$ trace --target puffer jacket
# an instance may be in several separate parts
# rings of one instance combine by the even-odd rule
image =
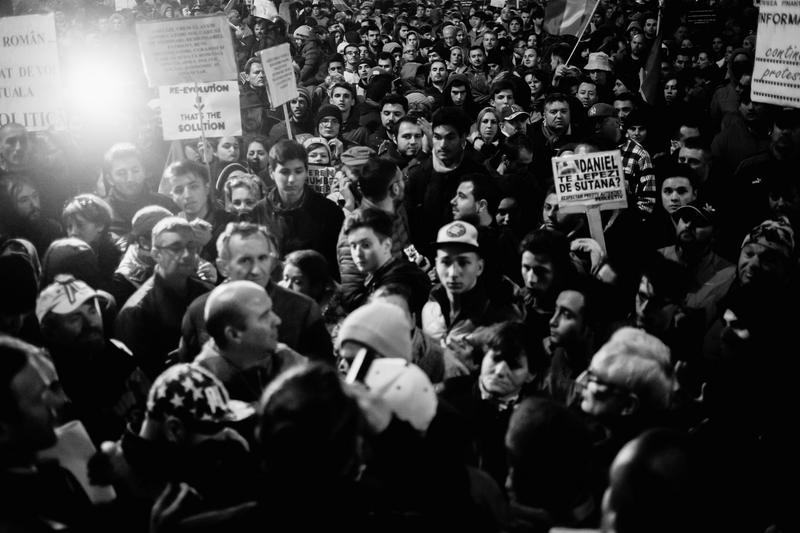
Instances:
[[[315,78],[323,60],[323,55],[321,50],[316,41],[312,39],[304,40],[303,45],[299,53],[299,57],[296,57],[296,61],[300,69],[300,84],[304,86],[309,85],[316,85]]]

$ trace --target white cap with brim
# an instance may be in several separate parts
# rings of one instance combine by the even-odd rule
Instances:
[[[437,248],[446,245],[460,245],[472,249],[476,252],[480,253],[480,248],[478,240],[478,232],[474,225],[463,221],[454,221],[444,226],[439,230],[435,244]]]
[[[365,385],[375,394],[383,399],[397,418],[408,423],[417,430],[423,432],[427,430],[436,414],[438,402],[434,387],[426,374],[417,366],[403,359],[395,358],[381,358],[373,361],[364,379]]]
[[[102,295],[84,282],[76,279],[72,274],[58,274],[52,284],[41,291],[36,303],[36,311],[37,320],[41,323],[44,317],[50,312],[62,315],[72,313],[87,301]]]

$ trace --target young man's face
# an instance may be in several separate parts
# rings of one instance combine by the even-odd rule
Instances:
[[[145,176],[143,168],[139,159],[136,156],[130,155],[128,156],[118,157],[111,162],[110,179],[112,186],[121,198],[126,199],[132,199],[137,197],[143,192]]]
[[[423,134],[421,126],[407,122],[403,122],[399,125],[396,137],[397,150],[402,155],[406,157],[413,157],[418,154],[422,146],[422,140]]]
[[[401,104],[384,104],[381,110],[381,125],[388,131],[393,131],[396,124],[406,113],[406,112]]]
[[[440,84],[445,82],[447,75],[446,65],[442,61],[437,61],[432,63],[430,73],[430,77],[432,82],[436,84]]]
[[[344,113],[348,113],[351,109],[353,105],[353,94],[348,90],[341,87],[335,87],[331,95],[330,103],[336,106]]]
[[[513,91],[509,89],[504,89],[499,91],[494,95],[493,100],[493,106],[497,112],[501,112],[503,108],[507,105],[513,105],[515,102],[514,98]]]
[[[271,176],[274,181],[282,199],[288,203],[293,203],[299,200],[302,196],[307,177],[307,166],[302,160],[296,159],[287,161],[283,164],[277,163]]]
[[[344,64],[339,61],[331,61],[328,66],[328,74],[331,75],[335,74],[342,75],[344,74]]]
[[[378,67],[383,69],[390,73],[393,72],[393,65],[391,60],[387,58],[380,58],[382,59],[378,59],[377,65]]]
[[[459,107],[464,105],[466,101],[467,93],[467,87],[462,85],[458,86],[454,85],[450,89],[451,100],[452,100],[454,106],[458,106]]]
[[[392,242],[390,238],[381,237],[371,228],[362,227],[351,231],[347,234],[347,239],[353,261],[360,272],[368,273],[373,273],[391,258],[391,248]]]
[[[696,199],[696,194],[689,179],[685,177],[669,177],[662,183],[661,192],[662,204],[664,208],[670,215],[675,212],[680,208],[688,204],[692,201]]]
[[[485,55],[482,50],[474,49],[469,51],[469,57],[471,65],[476,68],[481,68],[485,61]]]
[[[548,103],[545,107],[544,112],[545,121],[548,127],[552,128],[557,131],[564,131],[570,126],[570,110],[567,102],[557,101]]]
[[[495,48],[497,44],[497,38],[496,34],[492,33],[485,33],[483,37],[483,45],[486,50],[491,50]]]
[[[265,75],[262,63],[256,63],[251,64],[248,74],[248,83],[253,87],[261,88],[265,86]]]
[[[448,295],[458,295],[466,293],[475,287],[484,267],[483,259],[474,251],[465,251],[461,246],[444,246],[437,250],[436,261],[436,268],[438,276]]]
[[[369,30],[367,34],[367,39],[370,45],[374,47],[378,45],[380,41],[380,32],[377,30]]]
[[[461,135],[453,126],[445,125],[440,125],[433,129],[433,155],[446,165],[450,165],[455,163],[461,159],[465,146],[465,137]]]
[[[193,218],[200,215],[206,209],[208,202],[209,185],[202,178],[193,173],[189,173],[174,177],[171,181],[170,195],[177,206],[186,214],[188,218]]]
[[[555,278],[555,268],[549,255],[545,254],[535,254],[528,251],[522,253],[521,264],[521,272],[526,288],[534,294],[540,296],[548,293],[552,288]]]
[[[471,215],[478,214],[479,206],[474,195],[474,183],[470,181],[466,181],[459,184],[455,195],[450,201],[454,220],[459,220]]]
[[[355,67],[356,64],[359,59],[359,50],[358,46],[348,46],[345,50],[345,60],[351,67]]]
[[[560,293],[556,301],[556,308],[554,314],[549,323],[550,327],[550,339],[555,345],[567,346],[581,343],[586,337],[587,329],[583,315],[584,311],[585,301],[583,294],[572,290],[565,290]]]
[[[33,221],[39,219],[41,214],[41,204],[39,191],[28,184],[23,184],[17,192],[14,205],[17,216],[26,220]]]

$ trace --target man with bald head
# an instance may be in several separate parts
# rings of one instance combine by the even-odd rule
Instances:
[[[249,402],[257,401],[266,385],[279,373],[289,367],[306,359],[278,342],[278,329],[282,320],[274,313],[272,301],[263,287],[251,281],[240,280],[226,283],[212,290],[206,301],[204,311],[207,331],[211,337],[204,345],[194,362],[210,371],[226,386],[232,398]]]
[[[229,223],[217,240],[217,267],[220,273],[229,283],[242,280],[250,281],[264,289],[274,305],[274,310],[281,320],[277,330],[280,341],[303,355],[316,360],[333,360],[333,347],[318,305],[309,297],[281,287],[271,279],[271,275],[280,257],[274,236],[263,226],[245,222]],[[204,316],[208,294],[204,294],[191,303],[185,314],[181,327],[182,335],[179,351],[179,360],[185,362],[193,360],[209,337]]]

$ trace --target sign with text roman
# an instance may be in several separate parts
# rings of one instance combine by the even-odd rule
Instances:
[[[800,29],[800,2],[796,0],[761,0],[759,5],[758,26],[754,67],[751,85],[751,96],[753,101],[792,107],[800,107]]]
[[[326,197],[331,191],[331,186],[334,180],[335,168],[331,167],[314,165],[308,165],[308,185],[316,191]]]
[[[259,52],[264,70],[267,88],[271,104],[273,108],[295,99],[298,95],[292,58],[289,43],[279,45],[265,49]]]
[[[582,212],[589,208],[598,208],[602,210],[622,208],[627,207],[626,186],[620,150],[614,150],[587,154],[573,155],[552,158],[552,165],[557,198],[560,210],[566,212]]]
[[[237,70],[230,27],[224,14],[218,15],[168,19],[136,23],[136,31],[146,76],[151,87],[173,85],[189,82],[213,82],[219,80],[232,80],[237,78]]]
[[[242,134],[238,86],[236,81],[216,81],[218,82],[195,84],[183,84],[159,87],[163,136],[164,140],[174,140],[195,139],[201,137],[201,129],[206,136],[213,137]]]
[[[64,113],[61,99],[62,88],[54,16],[51,12],[45,15],[30,15],[0,18],[0,126],[10,123],[17,123],[23,125],[30,131],[40,131],[54,127],[59,128],[65,125]]]

